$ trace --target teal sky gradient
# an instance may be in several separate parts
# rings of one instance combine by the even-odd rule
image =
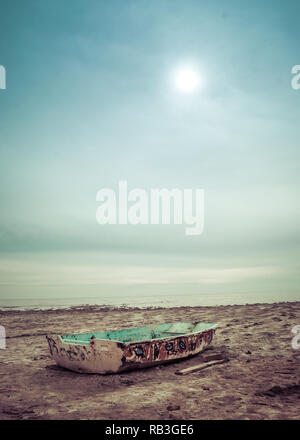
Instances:
[[[204,296],[223,294],[226,303],[234,292],[244,302],[247,298],[292,300],[300,298],[299,241],[300,223],[299,186],[300,92],[291,88],[291,68],[300,62],[300,3],[296,1],[230,1],[172,0],[40,1],[2,0],[0,7],[0,65],[6,66],[7,90],[0,90],[0,209],[0,298],[38,297],[85,296],[144,294],[198,294]],[[119,180],[127,180],[130,188],[205,188],[205,233],[198,237],[186,237],[182,226],[99,226],[96,221],[96,192],[103,187],[117,188]],[[204,88],[195,95],[181,95],[173,88],[169,77],[175,69],[184,64],[196,65],[203,76]]]

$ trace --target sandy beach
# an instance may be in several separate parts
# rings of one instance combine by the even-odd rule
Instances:
[[[0,419],[105,419],[109,420],[124,419],[298,419],[300,412],[300,349],[296,350],[291,347],[293,325],[300,325],[300,302],[242,305],[207,307],[188,307],[148,309],[128,308],[103,308],[96,306],[79,307],[61,310],[5,311],[0,312],[0,324],[5,327],[7,336],[7,350],[0,350]],[[213,343],[206,351],[190,359],[156,367],[120,374],[102,376],[98,375],[78,374],[58,367],[51,359],[45,335],[124,328],[181,320],[186,321],[207,321],[219,323]],[[176,375],[175,371],[204,362],[212,355],[221,355],[228,358],[229,362],[183,376]]]

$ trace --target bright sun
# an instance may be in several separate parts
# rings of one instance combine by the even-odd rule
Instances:
[[[200,79],[198,73],[194,70],[190,68],[183,68],[178,71],[175,76],[175,84],[178,90],[185,93],[192,93],[196,91],[199,87],[200,85]]]

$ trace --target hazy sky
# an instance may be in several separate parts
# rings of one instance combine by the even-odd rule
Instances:
[[[291,88],[291,68],[300,62],[300,3],[296,1],[278,1],[126,0],[43,0],[2,0],[0,7],[0,65],[6,66],[7,90],[0,90],[0,171],[1,235],[0,298],[79,296],[153,293],[157,295],[198,293],[203,296],[223,293],[226,302],[233,291],[241,297],[241,303],[249,294],[260,300],[264,298],[288,300],[299,298],[299,236],[300,228],[299,185],[300,92]],[[205,192],[205,227],[202,236],[186,237],[183,226],[99,226],[96,221],[96,192],[103,187],[116,188],[119,180],[127,180],[130,188],[203,188]],[[184,65],[196,65],[204,84],[198,93],[186,95],[177,92],[170,79],[173,71]]]

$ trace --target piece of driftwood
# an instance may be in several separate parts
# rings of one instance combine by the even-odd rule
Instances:
[[[222,360],[208,362],[204,364],[203,363],[195,365],[196,366],[189,367],[175,372],[175,374],[180,375],[186,375],[192,373],[196,371],[202,370],[211,366],[228,362],[228,358],[223,358],[225,359],[220,359]]]
[[[225,355],[220,353],[221,354],[216,354],[205,356],[201,356],[201,358],[202,362],[206,363],[211,361],[222,360],[226,358],[226,356]]]

